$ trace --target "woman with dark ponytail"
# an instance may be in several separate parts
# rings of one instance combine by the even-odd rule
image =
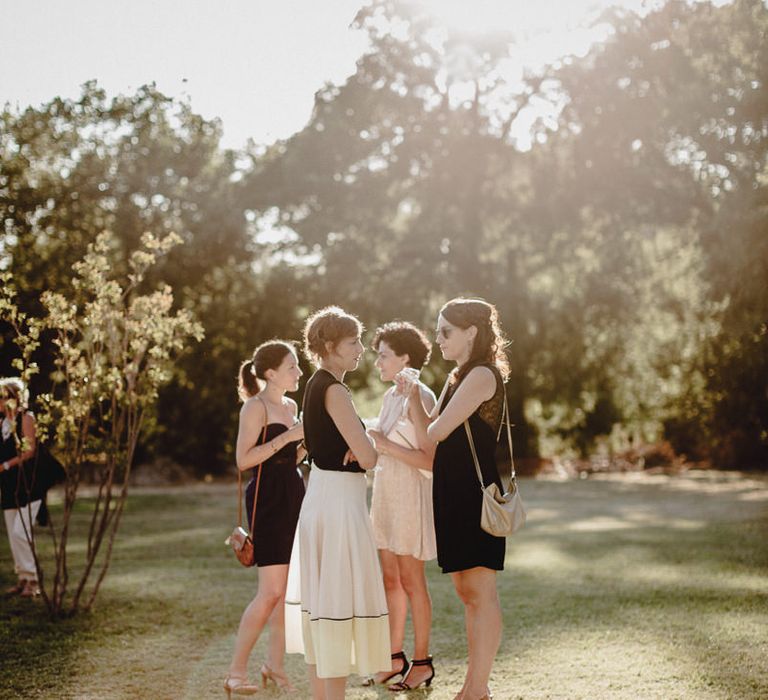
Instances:
[[[278,339],[261,344],[255,351],[252,358],[242,363],[238,380],[238,392],[243,404],[241,411],[236,450],[237,468],[243,472],[262,464],[261,480],[255,505],[256,473],[252,475],[245,494],[248,524],[255,506],[254,543],[259,582],[257,594],[243,613],[236,640],[233,658],[225,684],[226,695],[251,695],[259,689],[247,681],[248,657],[264,626],[269,622],[270,629],[267,660],[261,667],[262,686],[271,681],[287,691],[293,689],[284,671],[285,637],[284,604],[290,556],[304,491],[304,483],[297,466],[306,453],[298,444],[303,438],[303,425],[297,419],[297,403],[284,395],[289,391],[296,391],[302,374],[293,344]]]
[[[488,682],[493,662],[500,643],[502,628],[502,616],[496,585],[496,571],[504,570],[505,538],[492,536],[480,528],[482,496],[467,432],[463,423],[468,422],[485,485],[495,482],[502,488],[495,461],[495,449],[502,418],[504,386],[509,370],[504,350],[505,342],[494,306],[482,300],[457,298],[446,303],[440,311],[437,324],[437,343],[444,358],[456,362],[456,368],[450,373],[435,409],[428,414],[415,390],[410,393],[410,415],[423,441],[428,438],[436,447],[433,465],[433,503],[438,562],[444,573],[450,573],[457,593],[465,607],[465,620],[468,648],[468,668],[458,700],[480,700],[490,698]]]

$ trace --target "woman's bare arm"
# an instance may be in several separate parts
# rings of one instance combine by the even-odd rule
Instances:
[[[325,407],[359,465],[364,469],[370,469],[375,467],[378,455],[359,418],[348,390],[340,384],[333,384],[327,390],[325,396]]]
[[[241,408],[236,448],[236,460],[238,469],[242,471],[259,465],[277,452],[290,442],[300,440],[304,430],[300,424],[289,429],[262,445],[256,445],[267,421],[266,408],[262,401],[255,397],[246,401]]]
[[[449,380],[447,379],[442,390],[437,402],[428,409],[424,405],[421,395],[415,385],[409,397],[409,415],[414,425],[418,442],[420,449],[429,450],[433,456],[436,445],[436,441],[428,435],[428,428],[431,422],[436,419],[439,409],[449,385]]]
[[[24,413],[22,417],[22,435],[18,437],[22,442],[22,449],[16,456],[9,459],[6,462],[8,469],[18,466],[35,455],[36,447],[36,422],[33,416],[28,413]]]
[[[486,367],[474,367],[467,375],[461,383],[449,403],[440,415],[431,423],[427,429],[428,436],[437,443],[444,440],[451,432],[465,421],[484,402],[492,398],[496,391],[496,378],[492,371]]]

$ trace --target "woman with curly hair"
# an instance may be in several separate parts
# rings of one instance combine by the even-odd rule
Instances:
[[[425,562],[436,557],[432,501],[431,473],[434,449],[432,444],[419,445],[417,433],[407,413],[406,393],[398,381],[407,367],[418,372],[429,359],[432,345],[422,331],[409,322],[394,321],[377,328],[371,345],[377,354],[376,366],[382,381],[393,383],[384,396],[376,427],[368,433],[374,438],[379,456],[373,487],[371,516],[382,568],[389,612],[392,649],[392,666],[390,672],[377,674],[366,683],[390,683],[389,689],[395,691],[412,689],[431,684],[434,674],[429,648],[432,608],[425,573]],[[414,638],[413,663],[409,663],[404,651],[405,622],[410,604]],[[433,392],[417,379],[421,403],[431,412],[436,402]]]
[[[488,682],[493,662],[500,643],[502,628],[502,616],[496,585],[496,572],[504,569],[505,538],[492,536],[480,528],[482,497],[465,422],[469,427],[485,485],[495,482],[501,489],[501,481],[495,464],[495,450],[502,417],[505,381],[509,371],[504,349],[505,340],[500,328],[496,308],[484,300],[456,298],[442,306],[437,323],[437,343],[444,359],[455,362],[457,366],[449,375],[435,409],[429,414],[413,389],[410,413],[423,439],[428,437],[436,446],[433,468],[433,499],[438,562],[443,572],[451,575],[455,589],[465,608],[465,621],[468,649],[468,666],[463,686],[456,698],[462,700],[482,700],[490,697]]]

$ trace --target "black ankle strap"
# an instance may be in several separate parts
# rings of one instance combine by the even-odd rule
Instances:
[[[407,658],[403,651],[399,651],[401,652],[391,653],[391,658],[392,660],[401,659],[407,662]]]
[[[423,659],[415,659],[411,661],[412,665],[417,666],[421,666],[432,665],[432,656],[428,656],[427,658]]]

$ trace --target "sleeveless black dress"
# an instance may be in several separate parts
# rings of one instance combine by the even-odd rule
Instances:
[[[298,442],[290,442],[262,464],[255,523],[253,530],[256,565],[265,566],[289,563],[299,514],[305,490],[303,479],[296,465]],[[245,499],[249,530],[251,520],[258,468],[251,469],[252,477],[246,488]],[[264,444],[289,429],[282,423],[268,423],[263,443],[260,435],[257,444]]]
[[[503,571],[506,539],[488,534],[480,526],[482,495],[464,424],[456,428],[437,446],[433,468],[433,502],[438,562],[444,574],[480,566]],[[502,488],[495,460],[498,430],[501,423],[504,387],[500,372],[492,365],[485,365],[496,375],[497,388],[493,397],[479,406],[468,419],[485,486],[495,482]],[[455,384],[448,389],[439,409],[441,414],[459,386]]]

